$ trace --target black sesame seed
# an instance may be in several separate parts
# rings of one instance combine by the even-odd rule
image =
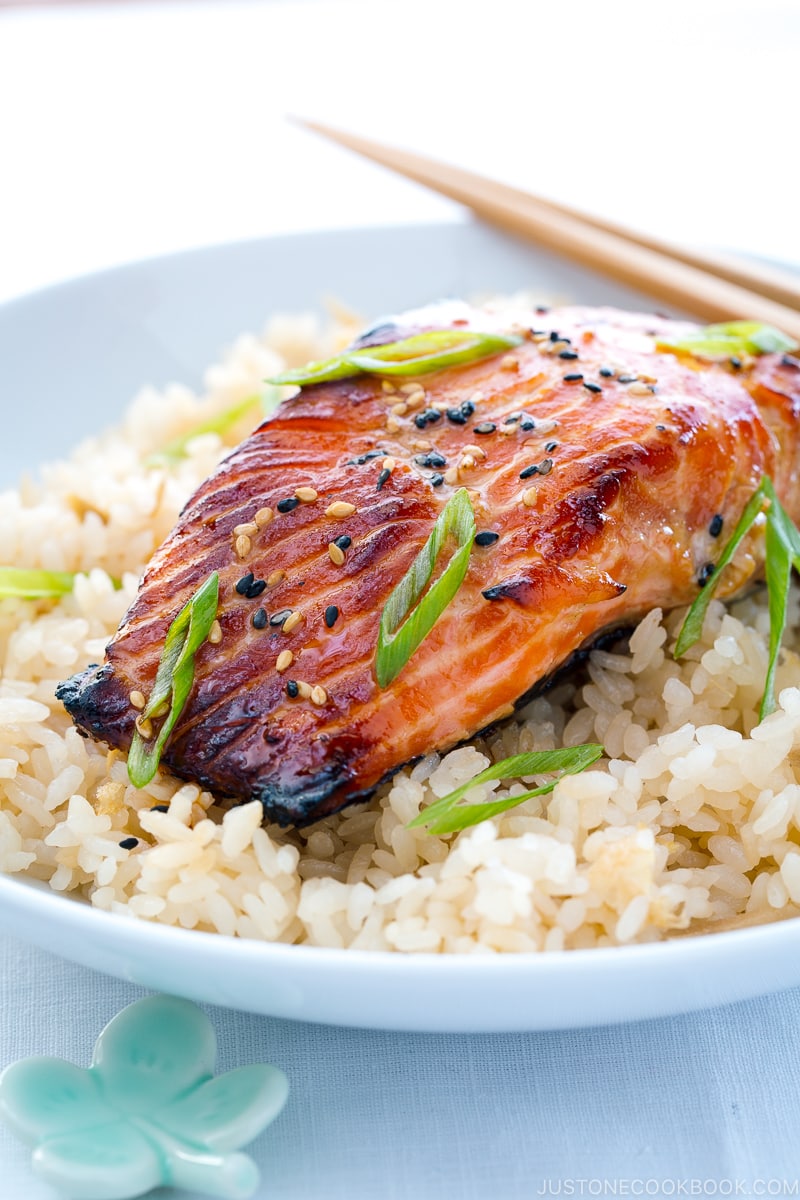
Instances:
[[[729,359],[729,363],[731,367],[734,371],[740,370],[742,366],[742,360],[736,356],[731,356]]]
[[[299,694],[299,686],[296,680],[288,680],[286,684],[286,693],[291,698],[296,698]]]
[[[486,547],[495,543],[499,538],[499,534],[492,531],[482,531],[475,535],[474,541],[477,546]]]
[[[428,455],[424,454],[421,454],[416,456],[414,460],[417,466],[426,467],[430,465],[428,459]]]
[[[549,332],[549,340],[554,343],[564,340],[561,336],[557,331],[554,330]]]
[[[354,460],[356,464],[363,465],[373,459],[381,456],[385,454],[385,451],[378,449],[365,453],[359,456]]]
[[[150,811],[152,811],[164,813],[168,812],[169,806],[165,804],[160,804],[151,807]]]
[[[262,580],[257,580],[250,584],[245,593],[244,593],[248,599],[253,599],[261,595],[266,588],[266,581]]]
[[[269,619],[270,626],[281,626],[287,620],[290,615],[292,610],[287,608],[274,613]],[[264,612],[260,608],[259,612]]]
[[[539,473],[539,468],[538,464],[533,464],[523,469],[519,474],[519,479],[527,479]]]
[[[531,417],[526,417],[521,420],[520,425],[520,429],[526,432],[531,431],[535,429],[535,421]]]
[[[414,418],[414,423],[417,428],[421,430],[425,429],[427,423],[425,417],[423,413],[417,413]]]
[[[133,850],[139,843],[139,839],[135,837],[128,837],[123,839],[118,843],[120,847],[126,850]]]
[[[722,514],[716,514],[713,518],[709,526],[709,533],[711,537],[716,538],[720,535],[723,527],[724,520]]]
[[[573,350],[566,349],[559,352],[558,357],[563,360],[576,360],[579,356],[577,352]]]
[[[327,628],[332,628],[339,616],[339,608],[335,605],[330,605],[325,608],[324,621]]]
[[[254,628],[260,630],[265,628],[268,622],[268,616],[266,610],[263,608],[259,607],[253,615],[252,622]]]
[[[462,414],[467,417],[473,415],[475,408],[474,403],[470,400],[464,400],[459,407]]]
[[[579,373],[570,373],[562,377],[565,382],[572,383],[582,382],[584,378],[583,374]]]
[[[612,367],[603,366],[598,372],[601,377],[606,378],[613,378],[615,372]]]
[[[638,376],[634,374],[623,374],[618,377],[618,381],[621,383],[626,384],[634,382],[637,380]]]
[[[546,458],[539,464],[538,471],[540,475],[544,476],[550,473],[553,467],[553,460],[550,458]]]
[[[458,425],[466,425],[467,417],[457,408],[448,408],[446,412],[447,419],[451,422]]]
[[[490,601],[502,600],[507,594],[507,590],[504,584],[498,584],[482,591],[482,594],[484,598]]]
[[[248,590],[254,582],[254,574],[250,572],[237,581],[235,588],[236,592],[245,596]]]
[[[479,424],[474,427],[474,433],[481,435],[487,435],[495,432],[496,426],[494,422],[487,421]]]
[[[667,427],[663,424],[657,424],[655,427],[656,430],[660,432],[665,432]]]
[[[442,415],[438,409],[431,408],[424,411],[422,415],[426,418],[426,423],[436,423],[441,419]]]
[[[387,468],[383,468],[379,474],[376,485],[376,490],[381,490],[390,477],[392,472]]]
[[[781,365],[797,369],[800,368],[800,359],[788,354],[784,354],[781,359]]]
[[[437,487],[442,485],[444,481],[444,476],[437,472],[430,477],[430,482],[433,487]]]
[[[551,441],[546,444],[544,448],[546,453],[551,453],[558,447],[558,443],[555,441]]]
[[[433,468],[439,468],[447,465],[447,461],[445,457],[436,451],[432,451],[427,457],[427,461],[426,465]]]
[[[301,502],[295,497],[287,497],[278,502],[276,506],[278,512],[283,513],[287,513],[293,511]]]
[[[518,423],[523,415],[518,413],[516,414],[511,414],[505,419],[503,423],[507,425],[514,424]]]
[[[344,550],[348,549],[352,543],[352,537],[346,534],[344,534],[334,539],[334,543],[339,549]]]
[[[601,393],[602,389],[600,385],[593,383],[584,381],[583,386],[589,391],[594,394]]]
[[[546,305],[536,305],[535,312],[539,315],[547,314],[550,310],[550,306]]]
[[[715,569],[713,562],[708,562],[699,570],[697,578],[698,585],[702,588],[708,581],[713,574]]]

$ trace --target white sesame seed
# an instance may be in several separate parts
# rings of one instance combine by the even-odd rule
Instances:
[[[330,559],[335,565],[340,566],[345,562],[345,555],[343,551],[334,541],[328,544],[328,552]]]
[[[129,695],[129,701],[132,706],[140,710],[144,708],[146,703],[146,699],[143,693],[137,690],[132,690]]]
[[[311,685],[303,681],[297,681],[298,687],[298,693],[301,698],[307,699],[311,697],[312,693],[312,689]]]
[[[466,469],[473,468],[476,464],[476,460],[471,454],[463,454],[459,463],[459,468]]]
[[[472,456],[477,459],[487,459],[486,451],[480,446],[473,444],[466,444],[463,448],[463,452]]]
[[[209,643],[216,645],[220,643],[222,639],[222,629],[219,620],[214,620],[209,631],[208,638]]]
[[[310,698],[315,705],[320,706],[324,705],[327,701],[328,697],[326,690],[321,685],[315,685],[312,690]]]
[[[395,458],[391,456],[387,456],[387,457],[383,459],[382,465],[382,469],[392,472],[396,466],[396,462]]]
[[[408,396],[417,392],[422,392],[424,396],[424,390],[419,382],[413,381],[400,385],[399,390]]]
[[[507,355],[502,358],[500,363],[501,369],[512,371],[517,371],[519,368],[519,360],[512,355]]]
[[[298,610],[294,610],[282,625],[282,631],[285,633],[291,633],[303,620],[303,614]]]
[[[394,394],[397,390],[395,385],[391,381],[387,380],[382,380],[382,389],[385,394]]]
[[[425,395],[424,391],[420,390],[407,395],[406,406],[408,410],[413,410],[423,406],[425,402]]]
[[[527,489],[523,492],[521,497],[523,505],[530,507],[536,507],[538,500],[538,493],[536,487],[532,487]]]
[[[392,415],[389,415],[386,420],[386,431],[393,434],[398,432],[401,428],[400,423],[396,417]]]
[[[294,655],[292,651],[288,649],[284,649],[278,656],[276,663],[276,670],[280,673],[284,672],[291,666],[294,659]]]
[[[267,578],[267,587],[274,587],[286,577],[286,572],[280,569],[275,569]]]
[[[153,737],[153,726],[150,719],[139,716],[135,722],[136,729],[143,739],[148,740]]]
[[[272,508],[268,507],[263,507],[257,511],[254,517],[254,522],[258,529],[262,528],[274,519],[274,512]]]
[[[638,396],[651,395],[652,393],[652,386],[646,383],[637,381],[630,384],[628,388],[629,394]]]
[[[392,406],[390,410],[391,414],[395,416],[402,416],[406,414],[408,410],[408,405],[405,403],[399,403]]]
[[[318,497],[318,492],[313,487],[303,486],[295,490],[295,497],[302,502],[314,502]]]
[[[456,483],[458,480],[458,469],[455,467],[451,467],[444,473],[444,478],[445,482],[451,485]]]
[[[249,537],[245,535],[240,535],[236,537],[234,544],[236,553],[240,559],[245,559],[251,550],[251,541]]]
[[[250,537],[258,532],[258,526],[253,522],[247,522],[235,526],[233,532],[235,536],[245,536]]]
[[[329,506],[326,510],[326,516],[334,518],[342,518],[350,516],[356,512],[356,506],[351,503],[343,501],[336,501]]]

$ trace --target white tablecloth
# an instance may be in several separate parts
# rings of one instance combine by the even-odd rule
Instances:
[[[684,1017],[586,1030],[494,1036],[408,1035],[301,1024],[209,1008],[220,1046],[219,1071],[255,1061],[275,1062],[288,1074],[292,1088],[285,1112],[249,1148],[263,1175],[258,1200],[524,1200],[547,1195],[799,1195],[800,1184],[800,989]],[[32,1054],[54,1054],[87,1066],[98,1031],[120,1008],[144,994],[141,989],[75,966],[0,936],[0,1063]],[[0,1196],[5,1200],[53,1200],[52,1189],[31,1177],[26,1150],[0,1127]],[[158,1200],[172,1200],[175,1192],[156,1192]]]
[[[205,243],[297,229],[438,218],[451,206],[287,125],[284,111],[303,112],[461,163],[679,240],[726,245],[800,263],[795,144],[800,17],[796,1],[676,0],[667,7],[628,0],[460,3],[186,3],[0,9],[0,217],[0,298],[119,261]],[[220,1042],[221,1069],[261,1059],[283,1066],[293,1087],[287,1110],[252,1147],[264,1177],[259,1199],[533,1200],[537,1195],[799,1195],[800,1186],[800,990],[686,1017],[587,1031],[490,1037],[410,1036],[317,1027],[210,1009]],[[30,1054],[55,1054],[86,1064],[101,1026],[142,991],[27,948],[0,932],[0,1066]],[[50,1200],[51,1190],[31,1177],[24,1148],[0,1129],[0,1200]]]

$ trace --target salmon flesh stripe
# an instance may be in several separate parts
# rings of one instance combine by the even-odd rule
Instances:
[[[798,462],[800,364],[791,356],[774,354],[713,364],[656,350],[656,342],[682,337],[696,326],[650,315],[584,308],[490,314],[457,304],[398,317],[359,339],[358,346],[388,343],[432,327],[522,333],[523,342],[509,353],[388,385],[368,374],[303,388],[234,450],[196,491],[145,572],[136,598],[107,649],[105,661],[60,684],[58,693],[79,729],[113,747],[129,748],[137,715],[130,692],[150,693],[167,631],[178,612],[213,571],[219,572],[221,641],[199,648],[193,690],[163,753],[163,765],[221,796],[262,803],[266,818],[301,826],[367,797],[402,765],[435,749],[444,751],[513,712],[518,699],[606,630],[631,625],[656,606],[667,609],[691,602],[760,479],[767,473],[793,519],[800,517]],[[381,609],[425,542],[448,497],[466,487],[480,533],[460,590],[395,680],[383,690],[376,681],[374,665]],[[725,578],[723,592],[732,593],[763,569],[763,538],[748,538]],[[249,597],[235,586],[252,574],[258,595]],[[292,664],[278,671],[279,654],[289,650]]]

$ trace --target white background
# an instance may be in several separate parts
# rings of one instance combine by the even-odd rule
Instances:
[[[301,113],[455,162],[677,240],[732,247],[800,263],[797,139],[800,5],[789,0],[566,0],[405,0],[177,2],[0,7],[0,299],[95,268],[181,248],[296,229],[449,218],[457,207],[290,126],[286,113]]]

